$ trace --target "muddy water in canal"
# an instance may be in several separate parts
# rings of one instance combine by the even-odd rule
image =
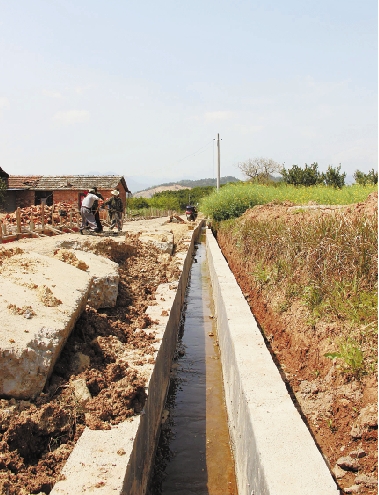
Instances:
[[[221,366],[211,299],[211,292],[204,242],[197,245],[189,282],[179,335],[176,353],[172,366],[170,387],[162,419],[162,429],[157,450],[153,474],[148,493],[150,495],[237,495],[233,458],[230,449],[226,410],[224,401]]]

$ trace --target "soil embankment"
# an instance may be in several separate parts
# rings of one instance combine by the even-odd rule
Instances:
[[[317,322],[310,322],[310,313],[299,297],[287,298],[284,306],[280,285],[270,285],[269,278],[264,266],[259,266],[260,281],[257,281],[257,269],[253,259],[246,259],[230,226],[217,232],[217,240],[261,329],[273,357],[279,368],[296,405],[300,411],[337,481],[342,493],[377,494],[377,369],[367,368],[361,373],[348,373],[340,368],[341,360],[324,357],[347,329],[346,322],[337,318],[331,320],[321,314]],[[322,215],[341,214],[353,222],[355,218],[377,215],[377,194],[372,194],[365,203],[342,208],[307,206],[294,216],[294,205],[288,204],[258,206],[247,212],[238,220],[240,227],[246,219],[263,225],[267,222],[280,221],[287,225],[296,222],[313,222]],[[373,349],[367,349],[367,354],[377,354],[377,337],[374,333],[370,344]],[[358,324],[350,332],[367,332],[368,328]]]

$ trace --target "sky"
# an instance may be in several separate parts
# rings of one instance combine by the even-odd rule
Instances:
[[[125,0],[0,0],[0,166],[11,175],[121,174],[129,183],[143,186],[178,180],[217,177],[217,137],[220,136],[220,174],[244,178],[236,165],[250,158],[261,157],[271,158],[287,168],[318,162],[321,172],[331,165],[352,176],[357,169],[366,172],[378,168],[378,16],[376,0],[181,0],[147,0],[140,2]]]

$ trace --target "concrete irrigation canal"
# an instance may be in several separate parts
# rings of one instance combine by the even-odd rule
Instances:
[[[185,228],[182,251],[177,253],[171,266],[178,279],[159,285],[145,314],[155,324],[152,332],[154,357],[139,363],[145,375],[145,397],[138,414],[103,429],[85,427],[67,460],[60,477],[51,491],[52,495],[92,494],[149,495],[193,494],[200,495],[335,495],[340,493],[325,461],[294,404],[266,345],[253,315],[224,258],[210,229],[204,227],[204,220]],[[36,394],[42,389],[75,322],[71,315],[80,313],[90,299],[100,312],[92,315],[105,324],[106,318],[100,309],[115,304],[118,279],[117,263],[98,261],[94,255],[85,252],[89,243],[75,237],[65,237],[64,247],[81,253],[88,269],[78,276],[71,266],[55,280],[52,286],[60,295],[60,304],[52,308],[43,305],[45,322],[52,321],[49,312],[55,311],[57,326],[44,335],[44,370],[38,360],[28,362],[30,366],[38,367],[37,379],[32,384]],[[30,308],[34,305],[35,288],[29,279],[29,266],[33,277],[45,276],[49,263],[59,263],[47,256],[47,247],[31,254],[27,244],[19,243],[24,251],[4,251],[4,260],[8,260],[10,278],[14,277],[14,291],[30,289]],[[21,399],[25,398],[22,376],[17,383],[17,366],[22,366],[24,356],[38,356],[39,348],[30,353],[30,335],[40,328],[39,320],[16,314],[13,318],[21,318],[31,325],[24,337],[24,348],[16,347],[15,337],[0,354],[1,359],[13,360],[14,378],[0,384],[3,388],[12,386]],[[28,257],[29,265],[24,263],[23,281],[21,286],[10,262],[18,256]],[[163,236],[156,230],[151,239],[168,253],[173,247],[169,232]],[[63,285],[66,276],[72,285],[77,282],[75,301],[68,301]],[[112,245],[117,255],[123,257],[121,242]],[[158,254],[159,259],[166,264],[170,254]],[[57,253],[57,245],[51,243],[50,249]],[[109,249],[111,244],[103,242],[102,249]],[[41,339],[37,336],[35,340],[40,346]],[[142,270],[137,276],[146,276]]]
[[[196,246],[196,255],[191,270],[178,339],[177,349],[171,370],[171,379],[169,391],[162,417],[162,428],[157,450],[153,474],[148,491],[149,495],[165,495],[183,493],[202,495],[237,495],[234,464],[230,446],[226,411],[223,392],[221,368],[209,274],[206,260],[205,241]]]

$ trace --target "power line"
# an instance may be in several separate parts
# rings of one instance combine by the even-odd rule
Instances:
[[[184,160],[192,156],[195,156],[196,154],[200,154],[206,151],[207,148],[212,144],[213,144],[213,140],[206,145],[201,148],[195,152],[188,155],[181,159],[176,162],[179,163]]]

